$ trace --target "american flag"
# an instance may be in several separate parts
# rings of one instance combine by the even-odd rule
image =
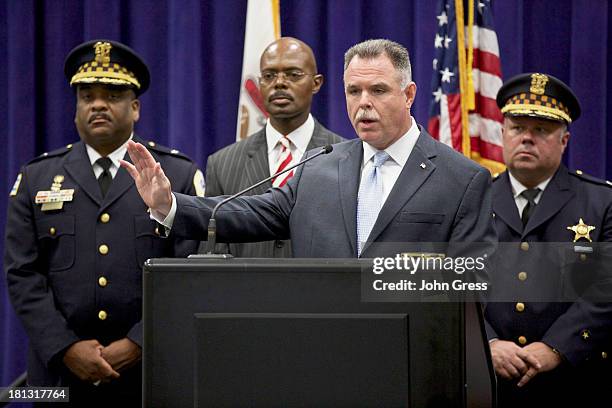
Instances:
[[[438,4],[437,23],[437,31],[434,43],[435,49],[428,130],[435,138],[472,158],[495,173],[503,170],[501,130],[503,118],[495,100],[498,91],[502,84],[502,77],[498,43],[492,17],[490,0],[440,0]],[[466,77],[472,75],[474,95],[474,104],[467,117],[469,121],[470,152],[466,152],[463,147],[462,104],[460,88],[460,79],[456,9],[456,1],[464,1],[466,14],[464,27],[465,37],[463,51],[468,59],[468,36],[472,35],[473,47],[471,72],[467,70]],[[470,2],[473,2],[474,12],[473,24],[471,31],[468,23],[467,12]],[[464,94],[464,105],[468,101]]]

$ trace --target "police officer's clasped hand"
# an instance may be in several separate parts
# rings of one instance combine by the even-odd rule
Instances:
[[[103,346],[96,340],[83,340],[72,344],[66,351],[63,358],[64,364],[81,380],[92,383],[107,382],[120,377],[120,374],[103,358],[102,353]]]
[[[112,342],[101,350],[102,357],[111,365],[114,370],[119,371],[129,368],[139,362],[142,354],[140,346],[139,346],[127,338],[125,338]]]

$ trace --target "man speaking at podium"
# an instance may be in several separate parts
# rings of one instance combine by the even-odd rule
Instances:
[[[316,258],[323,257],[334,258],[389,256],[372,242],[472,242],[491,243],[495,240],[491,212],[490,175],[488,171],[444,145],[436,141],[411,117],[410,110],[416,94],[416,84],[412,81],[408,50],[393,41],[379,39],[362,42],[349,49],[345,55],[344,80],[348,115],[359,138],[335,145],[332,153],[317,158],[296,169],[295,175],[283,188],[273,188],[260,195],[239,198],[229,202],[217,212],[218,241],[244,242],[291,238],[294,257]],[[207,225],[213,209],[224,197],[198,198],[172,192],[170,183],[161,167],[141,144],[129,142],[128,151],[134,163],[121,162],[134,179],[145,204],[150,207],[152,216],[166,227],[166,233],[193,239],[206,239]]]

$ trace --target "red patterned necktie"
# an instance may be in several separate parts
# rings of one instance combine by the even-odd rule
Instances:
[[[278,173],[286,168],[290,165],[293,158],[289,146],[290,148],[291,141],[284,135],[279,142],[281,145],[281,151],[278,157],[277,164],[277,168],[274,174]],[[293,175],[295,171],[291,170],[288,174],[283,174],[273,179],[272,184],[275,187],[280,187],[284,186],[287,182]]]

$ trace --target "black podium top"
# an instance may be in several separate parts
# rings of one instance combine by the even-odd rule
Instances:
[[[353,259],[234,259],[224,260],[196,259],[156,259],[147,261],[144,268],[144,402],[146,407],[171,407],[212,406],[216,407],[367,406],[436,407],[492,406],[493,372],[482,349],[472,362],[466,360],[466,304],[445,302],[362,302],[361,271],[370,261]],[[468,327],[479,332],[467,338],[476,340],[476,349],[485,345],[480,321]]]

